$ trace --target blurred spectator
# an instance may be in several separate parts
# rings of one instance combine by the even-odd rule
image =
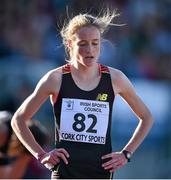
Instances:
[[[7,153],[9,145],[9,142],[12,134],[11,121],[12,114],[10,112],[6,111],[0,111],[0,165],[2,165],[8,163]]]
[[[32,168],[33,165],[35,168],[34,160],[33,156],[28,151],[20,142],[14,133],[12,133],[11,140],[9,141],[8,156],[8,164],[2,165],[0,165],[0,178],[6,178],[10,179],[12,178],[16,179],[35,178],[42,178],[48,176],[46,175],[47,171],[43,166],[35,169]],[[33,134],[37,142],[42,146],[48,145],[47,144],[48,136],[47,132],[43,126],[37,121],[32,120],[34,121],[29,121],[29,128]]]

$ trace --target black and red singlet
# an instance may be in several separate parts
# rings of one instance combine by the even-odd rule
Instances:
[[[87,91],[79,88],[74,81],[72,77],[71,72],[70,64],[67,64],[62,67],[62,81],[60,89],[57,100],[53,107],[55,117],[56,133],[56,148],[65,148],[70,155],[67,165],[61,160],[56,170],[59,178],[63,178],[67,179],[71,178],[88,179],[106,179],[111,177],[109,170],[105,170],[102,166],[103,161],[101,157],[106,154],[111,153],[112,148],[111,145],[111,128],[112,108],[115,96],[114,91],[112,85],[110,73],[108,67],[99,64],[99,71],[101,75],[101,78],[98,85],[93,90]]]

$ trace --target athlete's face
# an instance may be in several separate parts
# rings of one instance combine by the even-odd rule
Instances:
[[[96,63],[99,57],[100,53],[100,33],[98,29],[96,27],[92,26],[87,26],[89,27],[83,27],[76,31],[76,33],[74,34],[72,39],[70,43],[70,48],[72,57],[71,57],[75,62],[75,60],[79,63],[85,66],[91,66],[95,63]]]

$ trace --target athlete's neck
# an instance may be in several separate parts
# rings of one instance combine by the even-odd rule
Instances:
[[[99,77],[100,74],[99,69],[99,65],[96,63],[95,63],[91,66],[85,66],[81,64],[77,63],[73,64],[72,63],[71,70],[73,75],[79,77],[81,79],[91,79],[97,77]]]

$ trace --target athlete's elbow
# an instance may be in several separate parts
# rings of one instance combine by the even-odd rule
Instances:
[[[147,114],[146,112],[142,119],[145,124],[150,128],[151,128],[154,122],[153,117],[150,111],[147,111]]]
[[[11,126],[14,131],[14,132],[18,132],[22,127],[23,122],[22,118],[17,111],[12,118],[11,121]]]
[[[14,131],[18,130],[17,129],[18,124],[18,120],[16,119],[18,119],[16,114],[15,113],[11,120],[11,126]]]
[[[148,120],[149,122],[151,128],[154,122],[154,120],[152,114],[150,113],[148,117]]]

